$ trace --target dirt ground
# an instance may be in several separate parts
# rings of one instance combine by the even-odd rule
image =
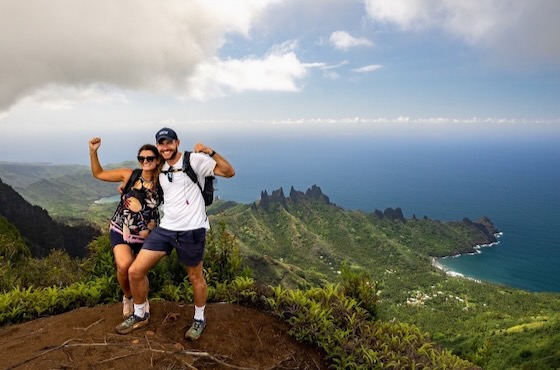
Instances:
[[[208,323],[202,336],[196,341],[187,341],[183,334],[191,326],[194,306],[172,302],[150,302],[151,314],[150,324],[127,335],[117,335],[113,328],[122,321],[120,304],[103,305],[92,308],[82,308],[56,316],[47,317],[16,325],[10,325],[0,328],[0,369],[124,369],[131,370],[154,369],[176,370],[180,369],[197,370],[248,369],[273,370],[290,369],[327,370],[319,351],[312,346],[299,343],[287,334],[288,326],[274,317],[254,309],[232,304],[221,303],[209,304],[206,310]]]

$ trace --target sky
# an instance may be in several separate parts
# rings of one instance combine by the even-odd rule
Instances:
[[[560,136],[560,95],[560,1],[550,0],[191,0],[168,0],[161,2],[142,0],[49,0],[0,0],[0,161],[70,163],[88,163],[87,142],[93,136],[103,137],[101,161],[113,163],[133,158],[139,145],[153,141],[155,132],[163,126],[176,129],[184,147],[191,147],[197,141],[227,149],[250,144],[249,138],[265,137],[270,139],[309,135],[378,134],[427,135],[440,132],[470,135],[504,132],[542,132]]]

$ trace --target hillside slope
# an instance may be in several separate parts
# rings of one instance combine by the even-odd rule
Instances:
[[[72,256],[86,256],[86,245],[94,238],[100,234],[99,230],[84,223],[78,223],[74,226],[69,226],[56,221],[51,218],[47,211],[37,206],[32,205],[25,200],[11,187],[5,184],[0,179],[0,215],[4,217],[11,223],[15,225],[28,244],[32,255],[36,257],[46,256],[51,249],[59,249],[64,250]]]
[[[368,214],[360,211],[347,211],[331,203],[316,185],[303,193],[291,188],[290,195],[286,197],[282,189],[276,190],[270,195],[263,191],[260,201],[248,205],[230,203],[228,207],[220,206],[220,213],[214,216],[214,222],[224,222],[232,234],[236,236],[247,255],[257,262],[253,264],[255,268],[265,259],[274,259],[277,264],[294,265],[305,270],[305,279],[313,281],[335,281],[342,262],[366,268],[374,276],[383,276],[387,270],[400,271],[407,269],[429,271],[429,256],[434,257],[473,252],[476,245],[495,242],[497,230],[488,218],[483,217],[475,223],[467,219],[456,222],[442,222],[425,218],[405,220],[400,209],[389,209]],[[295,278],[292,283],[298,284]]]
[[[560,305],[560,294],[531,293],[511,288],[446,275],[433,264],[433,257],[474,251],[476,244],[485,244],[495,241],[494,234],[497,230],[488,218],[482,217],[476,222],[466,219],[454,222],[442,222],[425,218],[404,219],[402,210],[397,208],[369,213],[344,210],[333,203],[315,186],[303,193],[292,189],[287,197],[281,188],[270,195],[263,191],[259,201],[252,204],[218,201],[209,208],[213,227],[223,224],[235,238],[242,250],[246,262],[253,268],[253,278],[271,284],[305,288],[330,282],[339,282],[341,266],[345,264],[358,271],[364,269],[375,281],[379,296],[378,315],[381,320],[414,324],[454,353],[488,369],[523,368],[553,369],[560,368],[560,315],[557,309]],[[108,208],[104,217],[110,217]]]
[[[347,211],[331,203],[318,187],[313,187],[304,193],[291,189],[289,197],[280,189],[269,195],[264,191],[259,201],[249,205],[230,204],[214,217],[213,223],[223,222],[243,247],[258,279],[265,279],[272,284],[280,284],[291,287],[304,287],[327,281],[339,281],[341,265],[345,263],[358,270],[363,269],[376,281],[379,296],[378,315],[381,320],[396,320],[417,325],[440,343],[464,358],[489,369],[516,368],[524,363],[527,368],[554,369],[560,367],[560,315],[557,310],[560,305],[560,294],[533,293],[483,282],[448,275],[434,265],[434,257],[474,252],[478,244],[495,243],[497,229],[488,218],[482,216],[477,222],[466,219],[454,222],[442,222],[425,218],[404,219],[400,209],[389,209],[368,214],[360,211]]]
[[[77,165],[54,165],[46,163],[14,163],[0,162],[0,177],[4,183],[8,184],[30,203],[47,210],[52,217],[63,219],[83,219],[90,220],[91,206],[94,201],[103,197],[117,195],[117,184],[98,180],[92,176],[89,166]],[[106,165],[105,168],[125,167],[134,168],[137,164],[133,162],[125,162],[120,164]]]

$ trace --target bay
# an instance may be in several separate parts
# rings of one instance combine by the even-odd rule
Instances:
[[[560,263],[560,170],[560,132],[556,129],[508,133],[497,128],[491,132],[465,135],[447,131],[435,136],[353,134],[337,136],[293,136],[247,142],[241,139],[227,147],[229,159],[236,168],[236,176],[231,179],[219,179],[217,195],[223,198],[248,203],[258,200],[262,191],[271,192],[282,187],[287,197],[292,186],[297,190],[304,191],[316,183],[332,202],[347,209],[358,209],[368,212],[400,207],[407,218],[414,216],[443,220],[460,220],[465,217],[476,220],[483,216],[488,216],[503,234],[498,245],[483,249],[480,254],[440,260],[445,267],[469,277],[532,291],[560,292],[560,279],[556,272]]]
[[[102,204],[111,203],[115,203],[120,201],[120,195],[116,194],[118,195],[106,196],[108,197],[103,197],[93,202],[96,204]]]

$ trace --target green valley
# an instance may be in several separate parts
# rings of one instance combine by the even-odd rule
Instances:
[[[373,314],[376,321],[387,325],[408,324],[446,350],[485,369],[560,369],[560,293],[532,293],[512,288],[448,275],[434,265],[434,258],[472,251],[476,245],[495,241],[494,234],[500,228],[482,215],[480,219],[445,222],[423,218],[404,219],[399,208],[368,213],[346,210],[331,203],[319,187],[314,186],[305,192],[291,189],[287,196],[281,188],[269,195],[263,192],[259,201],[247,205],[218,199],[208,210],[215,234],[228,236],[223,243],[234,246],[239,252],[239,268],[250,267],[243,274],[264,285],[279,290],[268,298],[283,296],[279,291],[310,292],[320,288],[327,289],[337,284],[348,284],[348,276],[367,276],[365,281],[375,293]],[[59,202],[44,203],[50,214],[61,214],[64,207],[86,210],[93,222],[103,229],[115,205],[92,204],[94,197],[106,195],[98,188],[89,192],[97,195],[80,199],[70,190],[66,206]],[[29,256],[18,233],[4,220],[0,233],[2,242],[0,263],[20,266]],[[164,299],[184,299],[182,277],[160,281]],[[18,278],[16,269],[8,269],[3,276],[3,284],[31,281]],[[225,286],[218,283],[216,297],[228,296],[223,290]],[[160,269],[176,270],[171,259]],[[425,368],[469,368],[464,366],[452,367],[434,366]],[[226,280],[242,285],[229,274]],[[218,268],[209,266],[208,270],[218,275]],[[110,255],[104,257],[103,264],[110,264]],[[18,262],[11,262],[12,256],[18,256]],[[105,266],[103,274],[107,274],[111,267]],[[23,187],[29,191],[34,187],[29,184]],[[4,292],[10,291],[4,284]]]

